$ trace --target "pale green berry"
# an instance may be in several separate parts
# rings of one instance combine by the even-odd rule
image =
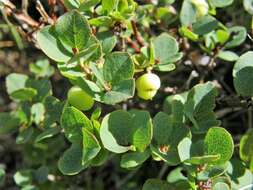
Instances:
[[[146,73],[139,77],[136,82],[137,95],[141,98],[147,100],[152,99],[155,95],[156,94],[158,89],[159,89],[161,84],[160,79],[156,74],[150,73]]]
[[[76,86],[75,86],[71,88],[68,93],[68,102],[73,106],[80,110],[85,111],[91,109],[94,104],[94,102],[93,98],[80,88]]]

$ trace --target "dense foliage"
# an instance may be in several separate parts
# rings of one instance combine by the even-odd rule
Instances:
[[[0,112],[0,135],[11,135],[16,138],[16,143],[22,155],[22,163],[12,178],[22,190],[47,189],[81,189],[166,190],[243,190],[250,189],[253,182],[253,131],[252,127],[253,67],[253,56],[251,36],[253,29],[253,18],[253,0],[184,0],[180,1],[170,0],[91,0],[37,1],[36,7],[38,16],[34,17],[8,0],[0,0],[3,23],[11,33],[21,51],[26,51],[20,35],[27,38],[29,43],[44,52],[44,58],[35,57],[36,62],[29,64],[29,73],[11,72],[5,78],[6,89],[13,106]],[[7,189],[6,181],[8,170],[4,164],[0,169],[0,183]],[[55,73],[62,76],[68,84],[56,84],[52,78]],[[102,177],[99,172],[107,169],[106,175],[114,175],[114,182],[107,182],[106,176]],[[236,125],[228,119],[232,114],[239,115]],[[116,167],[119,173],[124,171],[125,178],[121,180],[116,170],[109,167]],[[56,97],[52,89],[60,90],[61,97]],[[243,17],[243,21],[236,23],[237,13]],[[74,174],[76,178],[64,177]],[[154,171],[143,172],[150,169]]]

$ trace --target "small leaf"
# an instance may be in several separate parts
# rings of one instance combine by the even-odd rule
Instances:
[[[82,128],[84,127],[88,129],[92,129],[92,124],[88,118],[80,111],[77,109],[73,107],[66,107],[63,111],[61,118],[61,126],[64,130],[65,135],[68,140],[73,143],[78,143],[82,142]]]
[[[50,26],[46,26],[37,32],[37,39],[39,46],[41,49],[47,56],[55,61],[60,62],[64,62],[68,61],[71,57],[72,56],[72,52],[68,51],[61,43],[57,38],[54,29],[55,28]]]
[[[58,167],[61,172],[65,175],[73,175],[77,174],[81,171],[87,167],[87,165],[83,165],[82,158],[82,149],[81,145],[77,144],[72,144],[70,148],[65,151],[63,155],[60,159],[58,163]]]
[[[107,54],[111,52],[115,46],[117,42],[117,39],[115,35],[114,36],[112,32],[101,32],[97,34],[97,39],[101,41],[102,49],[103,53]]]
[[[39,59],[41,60],[37,60],[35,64],[29,64],[29,70],[37,76],[35,77],[49,77],[53,75],[54,73],[54,67],[50,66],[48,59]]]
[[[34,177],[37,182],[41,184],[42,183],[46,182],[48,180],[48,176],[49,170],[46,166],[42,166],[38,168],[34,173]]]
[[[251,0],[243,0],[243,4],[244,8],[249,14],[253,15],[253,1]]]
[[[82,156],[83,164],[89,163],[88,162],[91,160],[96,157],[99,152],[101,148],[98,141],[95,136],[90,131],[85,128],[82,129],[83,139],[83,158]]]
[[[35,140],[36,143],[40,142],[44,140],[52,137],[59,133],[60,133],[61,129],[58,127],[51,127],[53,128],[49,128],[44,131],[37,136]]]
[[[19,127],[20,121],[20,120],[15,114],[6,112],[1,112],[0,115],[0,134],[7,134],[13,132]]]
[[[240,141],[240,157],[243,161],[247,162],[251,162],[249,161],[253,160],[253,129],[252,129],[247,132],[247,133],[243,135]]]
[[[4,184],[5,180],[5,176],[6,176],[5,170],[1,167],[0,168],[0,186]]]
[[[211,4],[212,5],[215,7],[219,7],[219,8],[228,6],[232,4],[234,0],[209,0],[209,1]]]
[[[233,154],[234,149],[234,145],[233,140],[231,136],[224,128],[217,127],[213,127],[209,129],[207,133],[204,141],[205,143],[205,149],[206,155],[220,155],[220,157],[216,162],[215,160],[214,164],[222,164],[226,162],[227,161],[229,161]]]
[[[161,64],[172,63],[175,55],[177,54],[179,49],[177,41],[171,36],[168,34],[164,33],[160,35],[153,40],[154,47],[155,59],[160,61],[158,62]]]
[[[191,130],[195,133],[203,133],[205,132],[211,127],[219,125],[219,121],[216,120],[216,117],[213,110],[214,110],[215,106],[215,98],[218,94],[217,90],[211,82],[208,82],[204,84],[199,84],[193,87],[189,92],[184,107],[184,112],[185,114],[190,120],[193,124],[195,128]]]
[[[235,53],[231,51],[221,51],[218,53],[218,57],[223,60],[231,62],[237,61],[239,58],[239,56]]]
[[[253,70],[253,51],[249,51],[240,56],[240,57],[235,64],[233,70],[234,86],[236,90],[237,93],[243,96],[253,96],[253,89],[251,83],[253,79],[253,74],[252,76]]]
[[[91,31],[88,22],[84,16],[82,15],[77,11],[73,10],[73,11],[66,13],[59,18],[55,26],[55,30],[61,42],[66,45],[71,47],[72,48],[76,48],[80,51],[85,47],[87,42],[88,42],[91,35]]]
[[[36,123],[34,124],[40,125],[38,124],[44,120],[45,109],[43,104],[41,103],[35,103],[37,104],[33,104],[31,108],[31,114],[32,120]]]
[[[227,48],[227,49],[236,47],[240,45],[246,40],[247,36],[247,31],[245,27],[239,26],[236,26],[232,27],[228,29],[230,33],[230,35],[233,35],[232,39],[230,39],[232,40],[226,43],[225,48]]]
[[[26,128],[20,132],[16,138],[16,143],[19,144],[24,144],[28,142],[30,139],[31,141],[32,136],[34,132],[34,129],[31,127],[27,127],[29,128]]]
[[[105,59],[105,62],[103,66],[103,71],[104,79],[109,82],[114,83],[119,83],[119,82],[124,80],[133,78],[134,72],[134,66],[129,54],[128,53],[120,52],[114,52],[112,53],[107,55]]]
[[[184,0],[182,6],[180,13],[180,20],[183,26],[189,26],[196,21],[196,11],[194,6],[192,2],[191,4],[191,0]]]
[[[16,184],[20,186],[24,186],[30,184],[31,184],[32,180],[32,171],[30,170],[20,170],[22,171],[17,171],[14,176],[14,180]]]
[[[127,168],[129,169],[134,168],[140,165],[146,161],[150,156],[150,149],[149,151],[148,149],[143,152],[132,152],[123,154],[123,155],[121,159],[120,166],[123,168]]]
[[[177,145],[178,152],[180,159],[182,162],[190,158],[190,153],[191,143],[192,143],[190,139],[190,138],[187,137],[185,138],[179,142],[178,147]]]
[[[218,27],[218,22],[214,17],[207,15],[208,16],[201,17],[197,22],[193,24],[193,31],[195,34],[202,35],[207,34],[214,30]]]
[[[129,144],[131,135],[131,115],[124,111],[119,111],[121,110],[110,113],[103,118],[103,119],[100,130],[100,137],[104,147],[110,151],[117,153],[122,153],[126,152],[131,149],[130,148]]]
[[[102,6],[103,10],[107,12],[108,13],[112,12],[113,10],[117,5],[116,6],[117,1],[115,0],[102,0]]]

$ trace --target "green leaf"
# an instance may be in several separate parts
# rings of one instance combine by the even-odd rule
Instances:
[[[94,38],[96,37],[91,37],[90,40],[82,50],[76,54],[67,62],[69,65],[73,65],[75,66],[81,63],[85,63],[90,60],[94,57],[96,58],[96,59],[100,57],[101,51],[100,53],[101,49],[100,43]],[[96,57],[97,56],[99,57]]]
[[[49,77],[53,75],[55,70],[54,71],[54,67],[50,66],[48,59],[40,59],[36,61],[35,64],[29,64],[29,70],[37,76],[35,77]]]
[[[112,53],[107,55],[105,59],[105,62],[103,66],[103,71],[104,79],[107,81],[112,83],[112,87],[114,83],[118,83],[121,81],[133,78],[134,72],[134,66],[129,54],[128,53],[120,52],[114,52]]]
[[[189,26],[196,21],[196,11],[194,6],[192,2],[191,4],[191,0],[184,0],[183,3],[180,13],[180,20],[183,26]]]
[[[28,79],[28,76],[21,74],[15,73],[11,73],[13,74],[9,74],[6,78],[6,85],[8,94],[10,94],[18,90],[22,89],[26,87],[26,83]]]
[[[230,33],[231,36],[232,34],[232,39],[226,43],[225,48],[227,48],[227,49],[236,47],[240,45],[246,40],[247,36],[247,31],[245,27],[239,26],[236,26],[232,27],[228,29]]]
[[[44,119],[45,109],[43,104],[41,103],[35,103],[37,104],[33,104],[31,108],[31,114],[32,120],[36,123],[34,124],[39,125],[41,121],[42,122]]]
[[[191,137],[190,130],[185,126],[181,124],[179,124],[173,123],[173,118],[162,112],[160,112],[153,118],[154,132],[151,147],[152,153],[159,157],[160,159],[164,160],[167,164],[172,165],[176,165],[180,163],[180,158],[178,152],[178,144],[186,137]]]
[[[209,0],[210,4],[214,6],[215,7],[219,7],[219,8],[228,6],[232,4],[234,0]]]
[[[37,93],[37,92],[34,88],[30,88],[30,86],[27,86],[28,77],[26,75],[15,73],[11,73],[13,74],[9,74],[6,78],[6,85],[8,94],[14,99],[23,101],[26,100],[31,100]]]
[[[240,157],[243,161],[247,162],[251,162],[249,161],[253,160],[253,129],[249,130],[246,134],[244,134],[240,141]]]
[[[176,190],[176,189],[172,187],[165,181],[164,181],[157,179],[148,179],[143,186],[142,190]]]
[[[93,18],[89,20],[89,24],[97,27],[103,27],[101,26],[110,27],[113,23],[113,19],[111,17],[107,16],[98,16],[100,17]],[[108,33],[107,30],[106,33]],[[103,31],[102,33],[104,33]],[[116,37],[115,35],[114,37]],[[99,33],[98,34],[99,36]]]
[[[132,152],[123,154],[123,155],[121,159],[120,166],[123,168],[125,168],[129,169],[134,168],[140,165],[146,161],[150,156],[150,150],[148,149],[143,152]]]
[[[174,188],[182,190],[190,190],[191,188],[190,183],[187,177],[184,176],[183,172],[185,172],[183,168],[181,167],[177,167],[177,168],[172,170],[167,177],[167,182],[169,182],[169,184],[172,184]]]
[[[46,112],[45,115],[45,126],[49,126],[56,122],[60,123],[60,120],[63,109],[65,102],[61,102],[56,98],[52,96],[49,96],[45,98],[44,104]]]
[[[93,127],[91,122],[90,121],[82,112],[77,109],[73,107],[66,107],[63,111],[61,118],[61,126],[64,130],[64,133],[66,137],[70,142],[74,143],[78,143],[82,142],[82,128],[84,127],[88,129],[88,130],[92,130]]]
[[[221,190],[219,189],[226,190],[230,190],[231,189],[228,184],[221,182],[219,182],[215,184],[212,188],[214,190]]]
[[[132,143],[138,151],[143,152],[151,142],[152,137],[153,133],[153,127],[151,118],[149,112],[145,111],[135,110],[130,111],[131,116],[132,114],[131,128],[133,128],[133,132],[134,132],[132,139]]]
[[[163,106],[163,110],[168,114],[172,114],[173,122],[176,123],[183,123],[185,119],[184,112],[184,105],[186,101],[188,93],[189,92],[185,92],[180,94],[168,96],[165,100]]]
[[[203,35],[209,33],[214,30],[218,27],[218,22],[214,17],[207,15],[208,16],[201,17],[197,22],[193,24],[193,32],[199,35]]]
[[[253,15],[253,1],[251,0],[243,0],[243,4],[244,8],[249,14]]]
[[[202,156],[194,156],[184,162],[196,165],[202,165],[208,163],[212,163],[218,160],[219,160],[220,156],[221,155],[206,155]]]
[[[119,110],[120,111],[115,111],[105,116],[103,119],[100,130],[100,137],[104,147],[110,151],[117,153],[122,153],[127,152],[131,148],[129,145],[130,140],[132,132],[131,131],[131,116],[128,112]]]
[[[232,178],[231,182],[232,190],[236,190],[241,189],[248,187],[249,188],[243,190],[250,190],[252,189],[252,185],[253,177],[252,172],[250,170],[246,169],[242,174],[237,176],[236,178]]]
[[[7,134],[13,132],[18,128],[20,123],[20,119],[15,115],[13,113],[3,112],[1,113],[0,114],[0,134]]]
[[[124,101],[134,96],[135,87],[135,83],[134,79],[126,79],[128,80],[124,80],[117,83],[115,82],[113,85],[111,90],[105,93],[103,97],[102,98],[102,102],[113,105],[120,102]]]
[[[109,31],[105,31],[107,32],[101,32],[97,34],[97,37],[100,42],[101,40],[102,50],[104,54],[106,54],[110,53],[112,51],[115,46],[117,42],[117,39],[115,35],[113,35],[113,33]]]
[[[37,32],[37,39],[39,46],[41,49],[47,56],[55,61],[60,62],[65,62],[69,60],[72,56],[72,52],[71,52],[64,47],[59,40],[56,35],[54,30],[54,26],[46,26]]]
[[[176,54],[177,54],[179,49],[177,41],[171,36],[169,35],[170,34],[164,33],[160,35],[153,40],[154,47],[155,59],[159,61],[160,64],[172,63],[174,61],[173,59]]]
[[[4,184],[5,180],[5,178],[6,174],[4,169],[0,167],[0,186]]]
[[[61,172],[65,175],[73,175],[77,174],[81,171],[87,167],[87,165],[83,165],[82,158],[82,154],[83,154],[81,145],[77,144],[72,144],[70,148],[65,151],[63,155],[60,159],[58,163],[58,167]]]
[[[117,5],[117,0],[102,0],[102,6],[103,10],[107,12],[107,14],[113,11],[114,7],[115,9]]]
[[[193,124],[195,128],[191,130],[195,133],[203,133],[205,132],[211,127],[219,125],[219,121],[216,120],[216,117],[213,110],[215,107],[215,98],[218,94],[217,90],[211,82],[208,82],[204,84],[199,84],[193,87],[189,92],[187,98],[187,100],[184,106],[184,112],[185,114],[190,120]]]
[[[216,36],[218,41],[220,44],[224,44],[229,39],[230,35],[229,31],[228,30],[224,30],[218,29],[216,32]]]
[[[10,96],[14,99],[22,101],[31,100],[32,100],[32,99],[37,93],[37,91],[35,89],[31,88],[23,88],[18,90],[17,90],[11,93]]]
[[[91,35],[91,31],[88,22],[84,16],[79,13],[79,12],[74,10],[70,12],[66,13],[59,18],[55,26],[55,30],[61,42],[66,45],[71,47],[72,48],[76,48],[80,51],[84,48],[89,40]]]
[[[220,51],[217,56],[221,59],[226,61],[233,62],[238,60],[239,58],[239,57],[235,52],[229,51]]]
[[[179,32],[181,36],[182,34],[182,36],[187,38],[193,41],[197,41],[199,38],[199,36],[193,32],[188,28],[185,26],[183,26],[179,28]]]
[[[209,129],[207,133],[204,141],[205,143],[205,149],[206,155],[220,155],[220,157],[216,162],[215,160],[214,164],[222,164],[226,162],[227,161],[229,161],[233,154],[234,145],[233,140],[231,136],[224,128],[217,127],[213,127]]]
[[[202,171],[198,172],[197,177],[198,181],[199,180],[205,181],[211,178],[213,178],[218,177],[222,175],[226,172],[227,168],[227,164],[222,164],[224,165],[217,165],[211,166],[213,165],[209,165]]]
[[[36,79],[38,80],[33,79],[29,79],[27,82],[27,86],[32,88],[36,90],[37,93],[35,97],[33,97],[33,100],[36,101],[40,102],[44,101],[44,99],[48,96],[52,94],[52,87],[50,81],[47,79]]]
[[[90,131],[85,128],[82,128],[83,142],[83,154],[82,158],[83,164],[85,164],[89,162],[91,160],[96,157],[101,149],[101,148],[98,141],[95,136]]]
[[[28,127],[28,128],[23,129],[18,135],[16,138],[16,144],[24,144],[28,142],[30,139],[31,141],[32,136],[34,132],[34,129],[32,127]]]
[[[253,51],[249,51],[240,56],[240,57],[235,64],[233,70],[234,86],[236,90],[237,93],[243,96],[253,96],[253,89],[251,83],[253,79],[253,74],[252,76],[253,70]]]
[[[38,143],[44,140],[52,137],[55,136],[55,135],[60,133],[61,129],[58,127],[51,127],[53,128],[49,128],[44,131],[41,133],[36,137],[35,142]]]
[[[192,142],[190,138],[187,137],[185,138],[179,142],[178,147],[177,145],[178,152],[180,159],[182,162],[190,158],[190,154],[191,144]]]
[[[169,72],[175,70],[176,68],[175,64],[171,63],[167,63],[169,64],[158,64],[154,66],[154,69],[162,72]]]
[[[17,171],[14,175],[14,177],[13,177],[16,184],[20,186],[23,186],[28,185],[32,183],[32,171],[30,170],[19,170],[21,171]]]
[[[48,175],[49,171],[48,167],[44,166],[43,166],[39,167],[39,168],[35,170],[34,175],[35,180],[40,184],[46,182],[48,179]]]

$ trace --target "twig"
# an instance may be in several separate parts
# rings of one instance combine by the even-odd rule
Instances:
[[[132,48],[134,49],[136,53],[140,53],[140,48],[139,48],[137,43],[133,41],[132,40],[132,39],[128,37],[127,39],[126,37],[126,41],[131,47]]]
[[[252,129],[252,107],[249,107],[248,110],[248,128],[251,129]]]
[[[48,0],[48,2],[50,9],[50,16],[53,20],[55,23],[57,19],[56,13],[55,15],[55,10],[56,0]]]
[[[37,0],[36,3],[36,8],[39,12],[44,20],[46,22],[50,24],[52,24],[53,21],[52,20],[47,13],[44,8],[41,2],[39,1],[41,0]]]
[[[162,179],[168,168],[169,167],[168,164],[164,163],[159,173],[158,178],[161,179]]]
[[[22,0],[22,12],[23,12],[27,14],[28,4],[28,0]]]
[[[142,47],[145,46],[144,40],[143,39],[138,31],[136,24],[136,22],[132,20],[131,23],[134,35],[138,44]]]

